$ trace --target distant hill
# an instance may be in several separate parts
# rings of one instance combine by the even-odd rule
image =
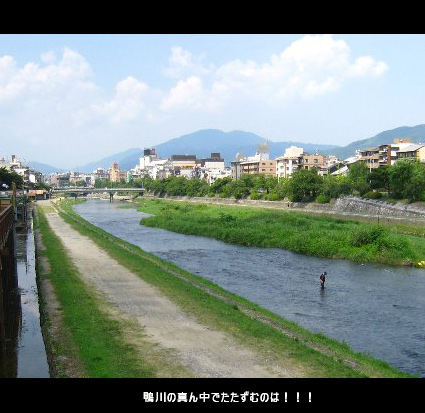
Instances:
[[[40,172],[43,174],[49,174],[57,172],[65,172],[65,170],[60,168],[37,162],[28,162],[28,166],[29,166],[35,170],[35,171]]]
[[[237,153],[242,153],[247,156],[251,156],[255,154],[258,144],[266,141],[266,138],[260,136],[250,132],[238,131],[225,132],[215,129],[205,129],[170,140],[164,143],[160,144],[154,146],[157,154],[162,158],[168,158],[172,155],[181,154],[195,155],[199,158],[209,158],[212,152],[219,152],[228,166],[234,160]],[[301,146],[308,152],[330,150],[339,146],[333,145],[308,144],[296,142],[269,142],[270,152],[270,157],[275,158],[282,155],[287,147],[294,146]],[[126,157],[119,154],[107,158],[109,167],[112,159],[119,163],[120,168],[126,170],[133,168],[139,161],[142,151],[140,148]],[[99,164],[103,161],[99,161],[89,165]]]
[[[224,132],[217,129],[206,129],[175,138],[163,143],[154,146],[157,153],[161,158],[168,158],[172,155],[195,155],[199,158],[209,157],[212,152],[219,152],[228,166],[238,152],[250,157],[255,154],[258,144],[266,142],[265,138],[250,132],[238,131]],[[395,138],[410,138],[413,143],[425,142],[425,124],[411,127],[405,126],[382,132],[373,137],[353,142],[346,146],[316,144],[287,141],[283,142],[269,142],[270,158],[273,159],[284,154],[286,148],[293,146],[303,147],[306,152],[311,153],[317,152],[330,155],[335,155],[343,159],[353,156],[357,150],[376,146],[386,143],[392,143]],[[137,165],[143,152],[143,148],[132,148],[85,165],[77,167],[79,172],[91,172],[100,167],[108,169],[113,162],[117,162],[122,170],[130,170]],[[43,173],[60,172],[64,170],[43,164],[32,162],[31,166]]]
[[[82,166],[78,166],[77,170],[80,172],[92,172],[98,168],[102,168],[106,169],[110,168],[112,163],[117,162],[122,170],[128,170],[133,168],[138,163],[140,158],[142,154],[142,149],[138,148],[132,148],[125,151],[103,158],[99,160]]]
[[[412,143],[425,143],[425,124],[421,124],[413,127],[404,126],[382,132],[373,137],[353,142],[347,146],[336,148],[331,150],[331,153],[343,159],[354,155],[357,149],[373,148],[386,143],[393,143],[395,138],[410,138]],[[328,151],[324,152],[329,154]]]
[[[167,158],[174,154],[191,154],[195,155],[199,158],[209,157],[212,152],[219,152],[227,164],[234,160],[237,153],[241,153],[247,156],[251,156],[255,154],[258,144],[266,142],[266,138],[260,136],[250,132],[238,131],[225,132],[215,129],[206,129],[176,138],[161,144],[154,146],[157,152],[162,158]],[[273,158],[283,155],[285,149],[291,146],[301,146],[308,152],[318,150],[329,150],[338,146],[332,145],[308,144],[296,142],[269,142],[270,152],[270,157]]]

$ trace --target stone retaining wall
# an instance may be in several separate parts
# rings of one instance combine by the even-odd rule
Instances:
[[[333,207],[333,211],[354,212],[359,214],[372,215],[393,216],[425,218],[425,210],[416,207],[412,205],[401,203],[392,204],[384,201],[376,200],[371,200],[355,197],[345,197],[337,199]]]
[[[160,198],[173,200],[220,204],[225,205],[231,205],[254,206],[266,208],[286,208],[303,210],[311,212],[344,213],[350,213],[362,215],[381,216],[388,216],[412,218],[425,218],[425,208],[419,208],[412,205],[401,203],[392,204],[384,201],[363,199],[358,197],[350,196],[338,199],[334,202],[326,204],[314,203],[299,203],[283,201],[272,201],[228,198],[187,197],[179,196],[170,196],[166,195]],[[145,196],[157,198],[155,196],[146,194]]]

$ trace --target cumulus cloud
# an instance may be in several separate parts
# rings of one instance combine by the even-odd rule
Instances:
[[[154,90],[146,83],[131,76],[117,82],[113,98],[100,100],[96,84],[92,82],[93,74],[89,64],[82,55],[68,48],[64,49],[60,59],[52,52],[46,52],[41,57],[43,64],[28,63],[20,69],[12,56],[0,56],[0,103],[9,103],[25,98],[26,102],[51,99],[57,102],[76,101],[80,92],[84,98],[78,111],[85,116],[73,116],[79,119],[104,116],[106,120],[116,123],[130,121],[148,113],[151,119],[164,113],[181,112],[187,110],[198,110],[214,111],[228,109],[237,102],[246,105],[260,102],[276,106],[289,99],[310,99],[339,90],[346,80],[364,77],[379,77],[389,69],[386,63],[369,56],[353,57],[349,46],[344,40],[336,39],[331,35],[308,35],[294,42],[279,54],[272,55],[268,62],[234,60],[217,67],[203,63],[205,56],[195,56],[189,51],[177,46],[172,48],[168,67],[162,72],[168,77],[176,79],[176,83],[168,90]]]
[[[312,99],[318,96],[338,91],[348,79],[381,76],[389,69],[386,63],[367,56],[353,57],[349,46],[344,40],[336,39],[331,35],[307,35],[293,43],[279,54],[272,55],[269,61],[263,62],[235,60],[218,67],[211,66],[207,69],[194,59],[191,53],[180,48],[173,48],[170,60],[171,65],[167,73],[175,76],[192,73],[184,79],[180,79],[164,98],[160,108],[167,111],[188,108],[196,109],[215,110],[234,103],[235,101],[255,104],[261,102],[276,106],[289,99]]]
[[[189,109],[203,109],[208,107],[206,100],[208,97],[206,92],[203,87],[203,82],[201,78],[197,76],[192,76],[187,79],[179,82],[172,88],[167,96],[161,101],[160,109],[169,112],[174,110]]]
[[[347,79],[354,77],[379,76],[385,73],[388,68],[384,62],[377,61],[369,56],[363,56],[352,61],[350,48],[344,40],[336,40],[330,35],[308,35],[296,41],[278,55],[271,56],[270,61],[265,63],[234,61],[227,64],[217,69],[216,78],[212,90],[224,90],[228,93],[237,92],[249,92],[258,99],[279,104],[281,100],[293,97],[309,98],[337,91]]]
[[[145,99],[149,97],[150,89],[146,83],[138,81],[137,79],[131,76],[129,76],[121,81],[116,86],[114,98],[108,101],[93,105],[91,111],[99,116],[103,116],[113,123],[118,123],[137,119],[142,113],[146,107]]]
[[[42,56],[42,60],[46,65],[41,65],[32,62],[28,63],[20,69],[13,57],[5,56],[0,59],[0,103],[7,101],[12,102],[23,97],[38,99],[48,95],[53,95],[57,96],[57,93],[65,93],[72,90],[76,87],[85,89],[95,87],[88,79],[91,77],[91,68],[87,61],[78,53],[65,47],[60,61],[56,63],[56,59],[52,53],[47,53]]]
[[[163,74],[167,77],[173,78],[180,79],[184,78],[188,76],[192,76],[196,75],[201,76],[209,74],[213,69],[213,65],[205,66],[203,62],[205,56],[203,54],[195,57],[190,51],[185,50],[178,46],[176,46],[171,49],[171,55],[169,59],[169,66],[163,70]]]
[[[155,123],[172,135],[173,127],[184,124],[189,128],[201,119],[231,119],[235,116],[242,118],[244,112],[252,114],[270,110],[277,112],[283,103],[295,100],[313,100],[327,94],[336,93],[347,82],[360,82],[362,78],[378,78],[388,70],[387,64],[370,56],[354,56],[347,43],[330,35],[306,35],[266,61],[246,60],[232,60],[220,66],[206,63],[206,55],[195,56],[192,52],[177,46],[172,48],[167,68],[161,73],[174,83],[170,88],[154,89],[144,81],[130,75],[116,82],[115,90],[111,93],[98,87],[90,64],[81,54],[66,47],[59,53],[47,51],[40,57],[40,62],[30,62],[20,67],[13,56],[0,56],[0,117],[3,127],[11,137],[38,136],[47,144],[54,142],[58,136],[67,136],[75,142],[85,143],[88,136],[100,143],[104,135],[110,132],[107,125],[113,125],[116,132],[120,126],[135,136]],[[89,129],[95,125],[96,135]]]

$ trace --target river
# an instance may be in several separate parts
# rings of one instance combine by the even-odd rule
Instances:
[[[32,218],[29,218],[28,231],[22,233],[17,236],[17,266],[19,289],[21,298],[22,314],[22,322],[17,349],[17,359],[18,365],[17,378],[49,378],[50,376],[46,352],[40,324],[39,301],[36,279],[36,268],[35,243]]]
[[[36,267],[35,244],[32,218],[29,216],[27,221],[14,236],[15,248],[15,269],[18,281],[18,287],[16,291],[11,291],[11,302],[15,304],[9,307],[6,315],[7,323],[7,328],[11,333],[11,339],[4,343],[1,349],[2,353],[0,359],[0,378],[49,378],[50,376],[46,352],[40,324],[39,301],[36,279]]]
[[[111,233],[191,272],[211,280],[222,287],[312,331],[320,332],[329,337],[345,342],[354,349],[385,361],[400,369],[425,377],[425,270],[414,268],[396,268],[375,264],[361,264],[343,260],[332,260],[307,256],[273,248],[257,248],[228,244],[210,238],[180,234],[159,228],[146,227],[139,224],[141,219],[149,215],[136,210],[119,208],[124,204],[92,199],[74,207],[76,212],[93,224]],[[320,290],[319,273],[327,271],[326,289]]]

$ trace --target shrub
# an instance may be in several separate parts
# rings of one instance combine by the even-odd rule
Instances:
[[[381,199],[383,195],[382,194],[381,192],[370,191],[363,195],[364,198],[371,199]]]
[[[225,226],[231,226],[235,224],[237,220],[237,218],[232,215],[226,213],[220,212],[219,214],[219,218],[218,220],[220,224],[225,224]]]
[[[259,191],[253,190],[252,190],[250,194],[250,199],[252,200],[256,200],[261,199],[262,195],[257,192]]]
[[[265,196],[265,198],[266,200],[271,201],[277,201],[282,199],[282,197],[281,197],[276,193],[270,193]]]
[[[356,229],[350,236],[350,244],[353,246],[358,247],[370,244],[376,243],[384,234],[384,230],[382,227],[372,226],[372,227]]]
[[[316,201],[318,203],[329,203],[330,201],[330,197],[326,195],[322,194],[321,194],[317,196]]]

